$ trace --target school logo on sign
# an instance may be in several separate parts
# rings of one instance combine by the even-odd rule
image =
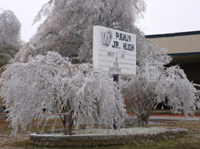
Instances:
[[[108,32],[101,32],[102,44],[103,45],[107,47],[109,46],[112,40],[112,34],[111,30],[106,31]]]

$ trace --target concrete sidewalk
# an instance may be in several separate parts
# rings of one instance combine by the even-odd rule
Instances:
[[[180,115],[166,114],[153,114],[148,118],[151,120],[168,120],[183,121],[200,121],[200,115],[195,115],[195,117],[190,116],[186,117],[184,116],[186,115]],[[136,114],[129,114],[129,115],[134,117],[135,118],[136,118]]]
[[[180,115],[182,116],[174,115],[170,116],[168,115],[164,116],[166,115],[159,115],[161,116],[157,115],[156,116],[154,115],[152,116],[150,116],[149,119],[152,120],[168,120],[183,121],[200,121],[200,117],[196,116],[197,117],[187,117]]]

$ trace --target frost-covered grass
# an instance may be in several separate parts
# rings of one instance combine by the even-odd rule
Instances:
[[[9,134],[11,133],[12,129],[13,128],[9,127],[10,123],[10,121],[5,120],[7,119],[1,119],[0,117],[0,134],[4,133]],[[42,131],[42,127],[41,124],[39,128],[37,125],[38,121],[34,119],[33,121],[32,119],[33,123],[31,130],[28,129],[25,131],[30,132],[38,132]],[[52,119],[50,119],[49,122],[44,129],[44,131],[52,130],[51,129],[51,128],[53,124],[54,120]],[[58,120],[58,123],[55,127],[55,129],[61,129],[62,127],[62,125],[61,120]],[[19,128],[19,132],[20,134],[20,130]],[[42,123],[44,123],[43,121]]]
[[[101,129],[102,128],[88,130],[86,129],[82,129],[78,131],[76,130],[72,132],[76,133],[73,135],[92,135],[90,134],[97,135],[120,135],[137,134],[143,134],[154,133],[163,132],[167,130],[167,128],[161,127],[154,127],[144,128],[140,127],[137,127],[133,128],[122,128],[118,130],[110,129],[103,129],[105,128]],[[62,135],[62,133],[47,133],[50,135]]]
[[[159,132],[167,130],[166,128],[160,127],[152,127],[146,128],[136,127],[134,128],[122,128],[118,130],[108,129],[94,129],[90,131],[86,130],[79,131],[75,131],[75,134],[107,134],[107,135],[111,134],[118,135],[133,134],[138,134],[153,133]]]
[[[160,121],[160,123],[164,123],[164,125],[162,124],[154,126],[153,125],[154,128],[163,127],[169,127],[186,128],[190,131],[189,135],[179,139],[173,139],[157,141],[149,141],[126,145],[109,146],[97,147],[91,147],[88,149],[123,149],[141,148],[143,149],[150,148],[148,149],[155,148],[164,148],[166,149],[171,148],[175,149],[186,148],[188,149],[193,148],[200,148],[200,121]],[[12,129],[8,127],[10,122],[6,122],[6,119],[0,119],[0,148],[6,149],[7,148],[14,148],[18,149],[25,148],[29,149],[30,148],[39,149],[43,149],[46,147],[41,147],[33,146],[29,145],[29,137],[25,134],[18,134],[17,138],[9,136],[11,130]],[[39,130],[35,125],[34,128],[30,131],[33,132],[39,132]],[[51,130],[49,126],[44,130]],[[62,148],[58,148],[52,147],[52,149],[60,149]],[[73,149],[79,149],[77,148],[70,148]],[[57,127],[60,127],[60,123],[59,126]],[[151,128],[152,126],[148,127]],[[58,129],[60,128],[55,128]]]

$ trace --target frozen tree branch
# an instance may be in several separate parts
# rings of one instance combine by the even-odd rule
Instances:
[[[94,72],[90,64],[73,65],[68,58],[65,58],[54,52],[47,52],[49,53],[45,56],[38,55],[37,57],[29,59],[28,63],[13,63],[6,66],[6,70],[4,71],[0,80],[0,94],[4,99],[6,105],[9,111],[9,120],[11,120],[11,124],[16,134],[19,126],[24,130],[32,124],[32,119],[37,118],[40,123],[44,120],[48,120],[50,115],[54,113],[61,118],[63,124],[64,134],[72,134],[72,126],[75,125],[77,130],[81,124],[86,123],[88,128],[93,126],[96,124],[108,126],[112,126],[113,122],[113,117],[116,117],[119,126],[123,123],[123,119],[126,115],[123,97],[113,81],[111,76],[102,71]],[[45,114],[43,113],[43,109],[45,109]]]
[[[145,10],[145,5],[143,0],[95,0],[49,0],[41,9],[36,17],[34,22],[45,19],[41,25],[40,25],[36,34],[30,42],[30,45],[34,45],[37,50],[32,49],[30,46],[23,47],[18,55],[17,54],[16,60],[27,60],[29,55],[34,57],[39,54],[45,55],[48,51],[55,51],[59,53],[63,56],[72,57],[78,57],[80,61],[91,62],[92,60],[92,42],[93,26],[98,25],[112,28],[128,32],[137,34],[137,36],[141,36],[141,31],[140,33],[135,25],[137,19]],[[137,44],[138,46],[142,45],[139,43],[143,37],[138,37]]]

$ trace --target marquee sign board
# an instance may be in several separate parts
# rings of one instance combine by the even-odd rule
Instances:
[[[134,75],[136,74],[136,36],[137,35],[108,28],[99,26],[94,26],[93,29],[93,68],[95,69],[99,68],[108,72],[112,74]]]

